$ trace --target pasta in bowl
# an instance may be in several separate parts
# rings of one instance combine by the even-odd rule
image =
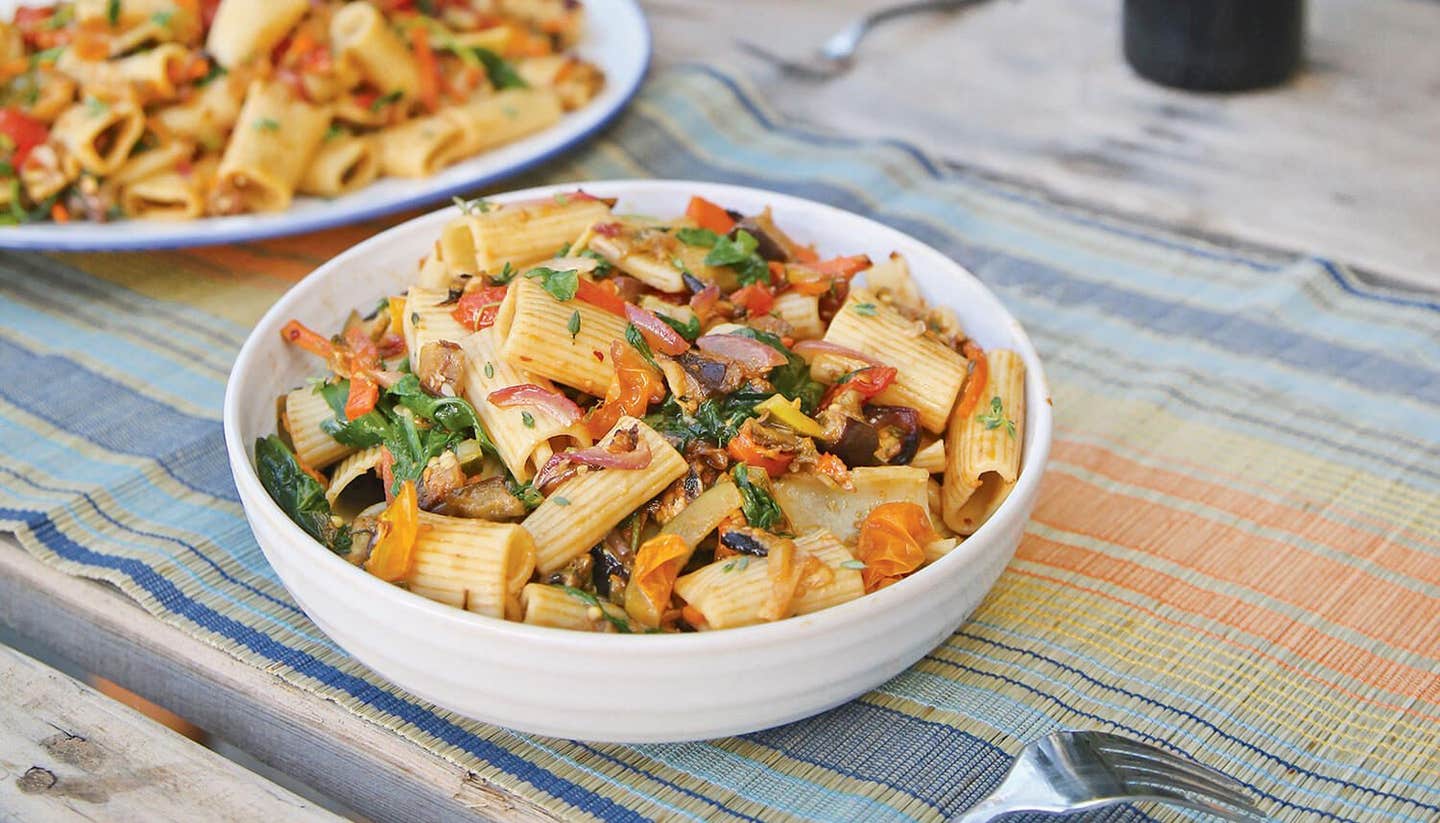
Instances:
[[[765,727],[836,705],[898,672],[954,629],[998,576],[1018,541],[1048,449],[1049,409],[1039,364],[1022,331],[983,287],[932,249],[864,218],[781,195],[707,184],[616,182],[518,193],[421,218],[343,254],[276,305],[243,350],[227,395],[226,426],[233,469],[260,545],[303,607],[346,648],[405,687],[472,716],[532,731],[606,740],[686,739]],[[599,697],[603,712],[564,694],[575,664],[589,675],[658,678],[642,712],[617,684]],[[776,693],[757,703],[733,692],[743,675],[774,669]],[[433,669],[441,656],[493,684],[483,701],[458,673]],[[356,312],[350,304],[366,293],[384,298]],[[386,625],[383,638],[354,624]]]
[[[0,246],[32,248],[132,248],[232,241],[313,229],[399,210],[513,173],[586,137],[618,111],[637,87],[648,56],[648,32],[632,0],[493,0],[486,2],[387,0],[287,0],[257,4],[234,0],[66,0],[52,5],[20,7],[0,28],[0,219]]]

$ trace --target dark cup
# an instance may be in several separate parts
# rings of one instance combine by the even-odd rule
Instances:
[[[1239,91],[1274,85],[1288,80],[1302,61],[1304,33],[1304,0],[1125,0],[1123,23],[1124,55],[1138,74],[1162,85],[1201,91]]]

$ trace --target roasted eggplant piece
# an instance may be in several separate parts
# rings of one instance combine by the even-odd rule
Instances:
[[[523,518],[527,513],[525,504],[511,493],[503,478],[495,477],[479,482],[460,486],[450,491],[434,511],[443,515],[501,521]]]
[[[902,406],[866,406],[863,410],[865,420],[847,419],[838,440],[822,444],[822,450],[835,455],[852,468],[885,465],[904,465],[910,462],[918,449],[920,432],[919,415],[915,409]]]

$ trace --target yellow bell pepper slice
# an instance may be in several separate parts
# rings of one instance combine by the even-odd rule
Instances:
[[[802,412],[799,400],[789,400],[777,393],[755,407],[757,412],[768,412],[773,419],[787,426],[800,435],[814,437],[818,437],[824,432],[819,423]]]

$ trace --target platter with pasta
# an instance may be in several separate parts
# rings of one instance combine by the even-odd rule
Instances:
[[[0,240],[0,247],[52,249],[149,248],[242,241],[348,223],[434,201],[496,181],[568,148],[606,123],[634,94],[648,61],[649,38],[644,19],[632,0],[275,0],[66,0],[55,5],[19,6],[0,27]]]
[[[547,733],[603,739],[678,739],[697,729],[737,730],[799,710],[784,705],[746,708],[742,725],[694,716],[663,732],[619,731],[605,718],[548,723],[491,688],[484,704],[458,674],[438,673],[424,659],[474,655],[478,673],[513,651],[505,675],[536,688],[560,686],[545,649],[602,669],[617,663],[600,652],[625,642],[625,658],[664,681],[688,677],[745,646],[788,648],[801,658],[887,630],[886,643],[814,663],[828,684],[798,701],[812,707],[874,684],[926,651],[973,608],[1015,549],[1048,449],[1050,410],[1038,361],[1021,328],[977,281],[913,238],[829,207],[768,192],[699,183],[624,181],[556,187],[461,203],[368,240],[307,279],[271,310],[242,351],[226,394],[226,441],[247,515],[267,556],[305,609],[346,648],[407,687],[472,716]],[[685,659],[686,670],[659,670],[673,655]]]

